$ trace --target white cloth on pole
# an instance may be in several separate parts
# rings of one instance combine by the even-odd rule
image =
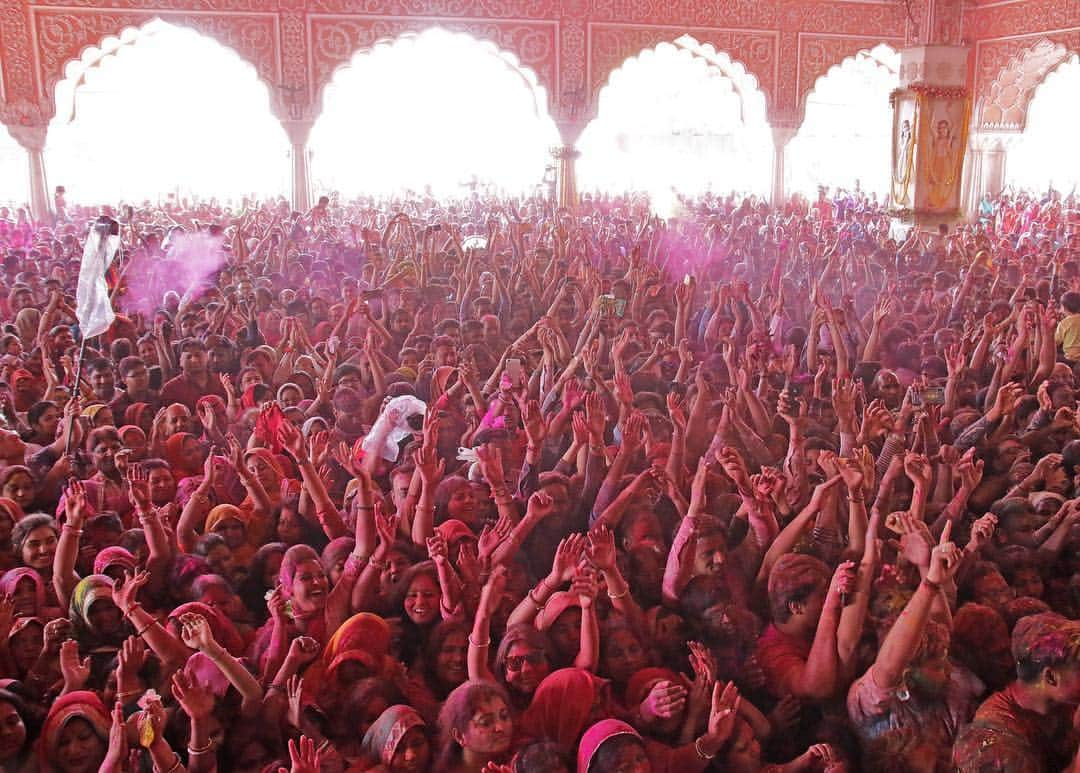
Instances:
[[[102,234],[97,228],[92,227],[85,244],[80,270],[76,299],[76,313],[83,338],[90,338],[106,332],[115,319],[106,279],[106,273],[121,244],[121,239],[119,235]]]

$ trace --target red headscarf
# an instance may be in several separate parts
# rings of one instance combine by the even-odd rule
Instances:
[[[21,567],[7,571],[0,579],[0,593],[8,597],[13,597],[20,581],[27,579],[34,584],[35,600],[35,609],[31,616],[41,616],[47,603],[46,590],[41,578],[35,570],[27,567]]]
[[[0,507],[7,511],[9,515],[15,523],[19,522],[26,515],[20,506],[12,499],[5,497],[0,497]]]
[[[185,614],[194,614],[202,616],[207,620],[216,641],[234,656],[243,656],[244,645],[243,638],[230,620],[213,608],[200,602],[189,602],[179,606],[169,614],[169,620],[178,620]]]
[[[578,749],[577,760],[577,773],[589,773],[592,760],[596,753],[603,744],[615,737],[623,735],[630,735],[640,740],[640,736],[636,730],[628,724],[620,720],[612,719],[605,719],[593,725],[587,730],[582,738]]]
[[[52,704],[44,724],[39,741],[38,750],[40,770],[49,772],[54,771],[55,755],[60,746],[59,742],[63,730],[68,723],[75,719],[81,719],[87,722],[102,741],[107,742],[111,721],[109,714],[99,697],[92,691],[74,691],[62,696]]]
[[[178,482],[184,478],[199,474],[202,470],[188,468],[184,457],[184,446],[187,441],[198,441],[193,434],[183,432],[172,434],[165,442],[165,457],[170,466],[174,479]]]
[[[529,737],[554,741],[565,751],[572,750],[585,729],[597,699],[607,682],[586,670],[578,668],[567,668],[550,673],[537,687],[531,703],[522,718],[522,728]]]
[[[126,408],[123,419],[126,424],[134,425],[142,428],[141,421],[144,415],[147,415],[150,410],[149,404],[142,402],[138,402],[132,404]]]
[[[391,635],[390,629],[385,620],[377,615],[369,613],[357,613],[344,622],[331,637],[323,651],[322,660],[327,678],[332,680],[335,671],[343,663],[352,660],[361,662],[374,674],[379,674],[383,671],[385,658],[389,651]]]

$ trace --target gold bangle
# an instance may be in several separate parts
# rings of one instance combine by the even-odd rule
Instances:
[[[479,648],[486,648],[490,646],[491,641],[490,636],[486,641],[482,643],[476,642],[473,638],[471,632],[468,637],[469,643],[473,646]]]
[[[614,594],[609,590],[608,590],[607,594],[610,600],[612,601],[624,598],[630,594],[630,589],[628,584],[625,589],[622,593]]]

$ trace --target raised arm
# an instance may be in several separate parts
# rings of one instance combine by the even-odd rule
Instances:
[[[81,481],[73,479],[65,490],[65,522],[62,527],[53,562],[53,586],[62,609],[67,609],[72,594],[80,579],[75,569],[80,546],[80,540],[88,510],[85,489]]]
[[[886,689],[894,688],[901,684],[904,672],[917,651],[935,599],[942,591],[942,584],[952,580],[959,566],[960,551],[951,541],[951,523],[945,529],[939,542],[933,549],[927,576],[921,583],[901,614],[888,632],[871,669],[871,676],[878,687]]]
[[[185,645],[206,655],[237,690],[242,697],[241,716],[248,718],[255,716],[261,707],[263,696],[263,689],[256,678],[248,671],[240,661],[226,650],[215,640],[208,621],[203,616],[195,614],[185,614],[180,619],[182,630],[181,636]]]

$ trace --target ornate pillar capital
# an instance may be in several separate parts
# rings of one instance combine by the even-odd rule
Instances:
[[[314,120],[310,119],[285,119],[281,121],[282,125],[285,130],[291,145],[295,147],[306,147],[310,134],[314,124]]]
[[[46,144],[48,125],[26,124],[9,124],[7,128],[12,137],[28,152],[43,152]]]

